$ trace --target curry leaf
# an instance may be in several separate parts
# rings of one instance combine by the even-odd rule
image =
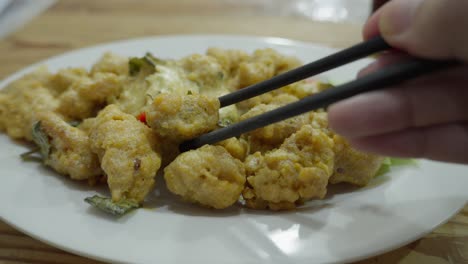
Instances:
[[[32,138],[35,144],[38,146],[43,160],[47,159],[50,153],[50,149],[51,149],[48,135],[43,131],[41,125],[41,121],[38,121],[33,125],[32,130]]]
[[[146,63],[143,59],[134,57],[129,60],[129,73],[132,77],[133,76],[139,73],[141,69]]]
[[[152,72],[156,71],[156,66],[159,64],[163,64],[164,60],[159,59],[155,57],[150,53],[146,53],[144,57],[138,58],[139,57],[134,57],[129,60],[129,73],[132,77],[133,76],[137,75],[144,67],[150,67],[151,71]]]
[[[150,53],[148,51],[143,58],[146,62],[154,67],[155,67],[159,64],[164,64],[164,60],[162,60],[154,56]]]
[[[41,150],[39,149],[41,148],[37,147],[31,150],[21,154],[20,156],[23,161],[31,161],[40,162],[44,160],[40,157],[34,154],[38,153]]]
[[[93,195],[95,196],[85,198],[85,201],[95,207],[107,213],[109,213],[116,216],[121,216],[125,214],[134,209],[139,207],[138,203],[132,200],[128,200],[124,199],[118,202],[113,202],[111,198],[103,197],[97,196],[99,195]]]

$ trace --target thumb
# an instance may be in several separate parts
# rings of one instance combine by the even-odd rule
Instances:
[[[435,59],[459,59],[468,61],[468,1],[464,0],[393,0],[383,6],[375,16],[371,18],[366,26],[368,32],[379,33],[384,37],[389,44],[395,47],[417,56]],[[376,24],[378,25],[378,31],[375,32]],[[368,33],[366,37],[370,37]]]

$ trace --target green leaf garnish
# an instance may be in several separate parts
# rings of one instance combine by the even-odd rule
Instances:
[[[151,53],[147,52],[143,58],[146,62],[154,67],[155,67],[159,64],[164,64],[164,60],[162,60],[152,55]]]
[[[129,74],[132,76],[134,76],[139,73],[141,69],[146,63],[144,59],[134,57],[129,60]]]
[[[418,163],[417,164],[417,160],[413,159],[397,158],[389,158],[390,160],[390,164],[393,166],[416,166]]]
[[[116,216],[121,216],[136,208],[139,208],[139,204],[136,202],[132,200],[126,200],[124,199],[118,202],[113,202],[111,198],[103,197],[97,196],[99,195],[93,195],[95,196],[85,198],[85,201],[95,207],[107,213],[109,213]]]
[[[43,161],[42,157],[35,155],[36,153],[40,152],[40,148],[38,147],[35,148],[31,150],[21,154],[20,156],[23,161],[30,161],[37,162],[41,162]]]
[[[391,170],[391,167],[400,166],[415,166],[417,165],[417,161],[413,159],[393,158],[387,158],[389,157],[385,158],[376,174],[376,177],[384,174],[387,173]]]
[[[137,75],[144,67],[148,67],[152,70],[150,71],[152,72],[156,71],[156,66],[160,64],[164,64],[164,60],[159,59],[155,57],[150,53],[146,53],[144,57],[138,58],[139,57],[134,57],[129,60],[129,73],[132,77],[133,76]]]
[[[43,160],[47,159],[50,153],[50,149],[51,149],[48,135],[43,131],[41,125],[41,121],[38,121],[33,125],[32,130],[32,138],[36,145],[38,146]]]

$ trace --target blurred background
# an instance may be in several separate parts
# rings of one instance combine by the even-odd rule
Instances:
[[[269,16],[302,18],[315,21],[362,24],[368,17],[372,9],[373,0],[201,0],[197,1],[177,0],[172,1],[164,0],[154,0],[152,6],[160,4],[160,7],[178,9],[181,14],[189,11],[193,13],[193,4],[199,5],[197,12],[198,14],[208,13],[213,14],[213,7],[220,14],[244,16]],[[86,0],[0,0],[0,37],[3,37],[17,30],[23,25],[58,2],[66,2],[65,5],[72,6],[77,12],[92,11],[94,10],[85,10],[88,5]],[[96,5],[102,8],[117,8],[127,4],[128,8],[136,10],[138,5],[144,5],[148,1],[134,0],[100,0]],[[209,5],[209,10],[203,7]]]
[[[234,5],[236,4],[245,6],[251,10],[246,9],[246,13],[255,14],[263,14],[279,16],[301,17],[312,20],[318,21],[339,22],[362,23],[366,20],[370,13],[372,2],[371,0],[223,0],[228,4]]]

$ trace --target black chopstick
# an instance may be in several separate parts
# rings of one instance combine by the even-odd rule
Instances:
[[[377,72],[367,75],[356,80],[324,91],[320,93],[307,97],[295,102],[251,118],[247,119],[224,128],[219,129],[200,136],[200,137],[184,142],[179,147],[181,151],[185,151],[197,148],[207,144],[212,144],[277,122],[320,108],[324,108],[333,103],[338,101],[361,93],[384,88],[397,83],[417,77],[421,75],[440,70],[459,64],[458,62],[450,61],[438,61],[418,59],[411,59],[406,62],[390,66]]]
[[[349,63],[375,53],[389,49],[390,47],[382,37],[379,36],[338,52],[308,64],[302,66],[264,81],[222,96],[219,98],[221,107],[225,107],[276,89],[310,77]]]

